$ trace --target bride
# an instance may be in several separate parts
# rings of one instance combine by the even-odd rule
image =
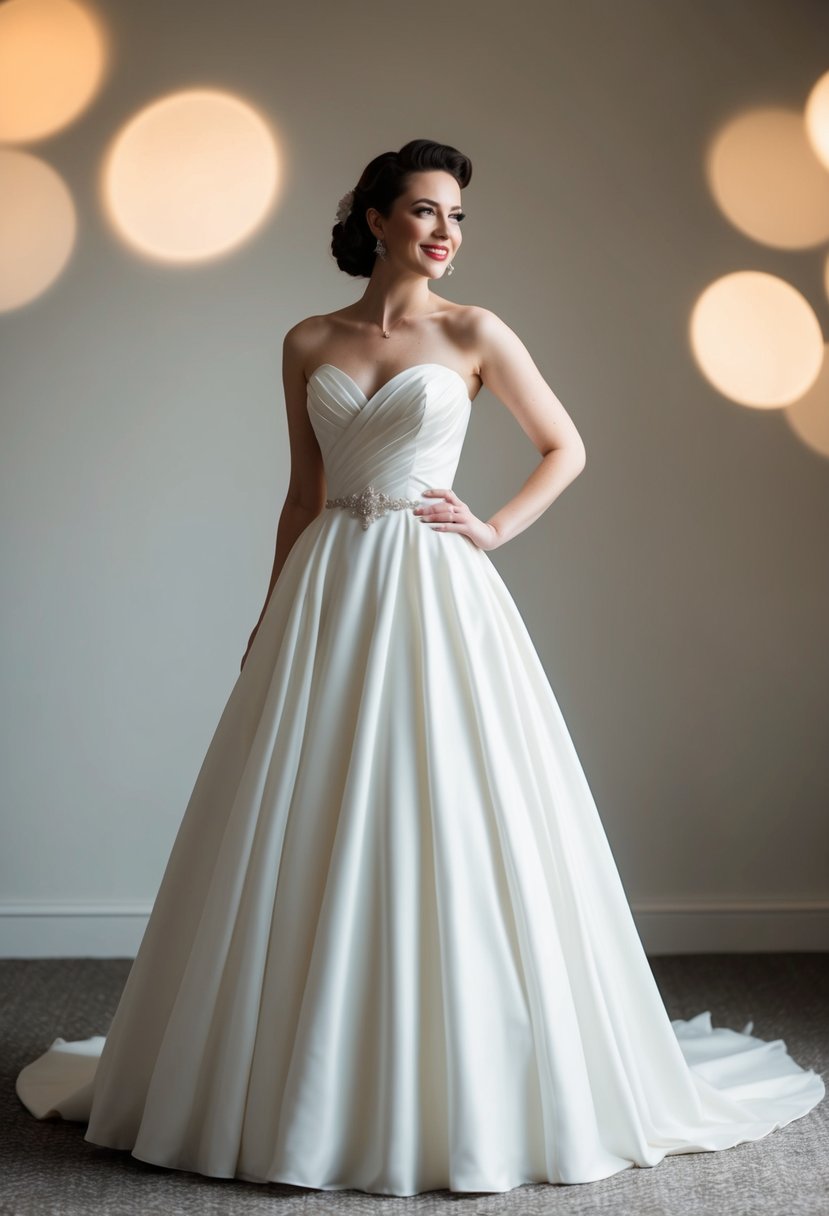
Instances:
[[[809,1112],[825,1094],[823,1078],[792,1060],[784,1042],[713,1024],[710,1011],[670,1021],[652,975],[582,765],[518,608],[488,555],[537,520],[583,469],[586,449],[573,423],[517,336],[488,309],[441,300],[431,288],[459,261],[470,160],[451,145],[416,140],[372,160],[340,203],[331,249],[342,271],[368,281],[361,299],[344,309],[305,319],[285,335],[283,373],[292,466],[268,593],[187,805],[140,947],[106,1036],[54,1042],[17,1077],[17,1093],[32,1114],[85,1120],[88,1143],[128,1151],[138,1160],[217,1177],[406,1196],[433,1189],[499,1193],[527,1183],[587,1183],[676,1154],[721,1150],[766,1135]],[[483,384],[506,406],[541,455],[520,493],[485,521],[452,486],[475,398]]]
[[[251,636],[252,643],[285,558],[297,537],[324,507],[325,475],[321,453],[306,408],[307,385],[316,368],[336,367],[369,399],[425,356],[458,372],[472,401],[483,383],[506,405],[542,455],[538,466],[519,494],[487,521],[480,520],[450,487],[431,487],[423,493],[435,499],[415,509],[420,521],[440,530],[459,532],[481,549],[492,550],[524,530],[540,516],[585,467],[585,448],[575,425],[514,332],[490,310],[478,306],[462,305],[436,297],[430,284],[451,273],[463,240],[461,191],[471,179],[471,162],[453,149],[426,141],[414,141],[404,149],[375,158],[361,176],[359,185],[341,198],[331,247],[341,271],[370,280],[360,300],[345,308],[301,321],[286,334],[283,346],[283,378],[291,451],[291,476],[278,530],[275,563],[263,610]],[[436,168],[404,173],[407,156]]]

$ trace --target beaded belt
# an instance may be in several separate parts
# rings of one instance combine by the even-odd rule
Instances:
[[[391,510],[397,510],[421,505],[421,499],[409,499],[401,497],[392,497],[368,484],[368,486],[358,493],[334,498],[328,498],[325,503],[326,508],[337,507],[350,508],[350,514],[360,519],[362,528],[367,529],[370,524]]]

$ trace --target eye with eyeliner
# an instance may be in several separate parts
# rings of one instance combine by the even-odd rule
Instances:
[[[466,218],[466,213],[462,212],[457,212],[450,217],[458,220],[459,222]],[[433,211],[433,208],[426,206],[422,206],[416,209],[416,214],[419,215],[426,211]]]

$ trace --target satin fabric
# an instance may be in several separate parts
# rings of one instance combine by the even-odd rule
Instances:
[[[793,1061],[783,1042],[712,1024],[710,1011],[671,1022],[653,978],[586,778],[545,672],[515,603],[487,554],[459,533],[436,531],[406,508],[388,512],[365,527],[344,508],[325,509],[300,535],[284,564],[243,670],[235,681],[192,791],[143,939],[107,1035],[53,1044],[18,1075],[17,1093],[34,1115],[88,1120],[85,1139],[159,1165],[208,1175],[406,1196],[436,1188],[499,1192],[528,1182],[585,1183],[634,1166],[654,1166],[668,1154],[724,1149],[763,1136],[810,1111],[825,1095],[823,1078]],[[428,503],[424,489],[451,487],[472,410],[462,377],[442,364],[422,363],[399,373],[369,399],[341,369],[323,363],[308,381],[308,411],[323,453],[330,497],[353,495],[368,486]]]

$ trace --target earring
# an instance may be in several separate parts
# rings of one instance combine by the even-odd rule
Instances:
[[[448,276],[454,273],[454,266],[452,262],[450,262],[447,271],[447,276]]]
[[[386,257],[386,248],[382,238],[377,238],[374,252],[382,258],[385,259]]]

